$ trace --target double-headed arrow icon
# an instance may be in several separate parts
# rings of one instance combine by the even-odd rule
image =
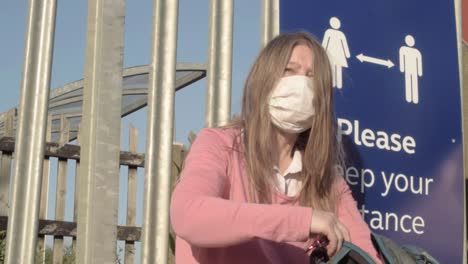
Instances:
[[[361,53],[362,54],[360,54],[356,56],[358,60],[362,62],[367,62],[382,65],[387,67],[390,68],[394,66],[393,62],[389,59],[385,60],[367,56]]]

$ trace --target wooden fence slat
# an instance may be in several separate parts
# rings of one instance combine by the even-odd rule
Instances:
[[[128,166],[128,180],[127,203],[127,211],[126,226],[135,226],[136,224],[135,217],[136,219],[136,212],[137,180],[137,167],[133,166]],[[135,153],[137,152],[138,138],[138,130],[130,124],[129,133],[129,144],[128,151]],[[125,243],[125,264],[133,264],[135,255],[134,254],[135,250],[134,243]]]
[[[55,142],[47,142],[45,145],[45,156],[56,157],[58,158],[78,160],[80,159],[80,146],[70,144],[66,144],[62,146]],[[133,153],[126,151],[120,151],[120,165],[140,167],[144,167],[144,154]],[[9,152],[14,152],[15,139],[11,137],[2,137],[0,140],[0,151]]]
[[[171,185],[171,194],[176,184],[179,179],[180,172],[181,172],[184,159],[185,159],[186,151],[183,144],[179,143],[174,143],[173,146],[172,158],[173,162],[172,170]],[[173,230],[172,226],[170,226],[170,235],[171,237],[169,250],[170,248],[168,263],[175,263],[175,234]]]
[[[0,215],[6,216],[8,215],[9,205],[9,188],[10,184],[11,166],[12,154],[13,153],[9,152],[2,151],[2,153],[0,156]]]
[[[59,237],[69,236],[70,237],[76,238],[77,230],[76,231],[77,226],[76,222],[49,220],[40,219],[39,222],[38,232],[38,236],[53,235]],[[140,240],[141,236],[141,227],[119,226],[117,228],[117,239],[133,243]],[[0,230],[6,230],[7,226],[8,216],[0,216]]]
[[[63,221],[65,216],[66,185],[67,171],[67,159],[59,158],[58,161],[58,165],[56,185],[56,192],[55,215],[55,220]],[[64,244],[63,237],[54,237],[53,256],[53,264],[59,264],[63,262],[63,249]],[[68,121],[62,113],[60,120],[60,130],[59,145],[62,146],[68,143],[69,135],[69,128]]]
[[[80,162],[79,160],[76,160],[75,175],[75,181],[74,188],[75,186],[74,199],[74,207],[73,218],[73,222],[77,222],[78,202],[79,193],[78,186],[78,177],[79,173],[78,173]],[[73,238],[72,243],[72,253],[76,256],[77,245],[76,244],[76,240],[77,239]],[[76,145],[79,145],[80,143],[80,138],[79,133],[80,125],[78,125],[76,141]]]
[[[49,205],[48,202],[49,183],[50,171],[50,159],[46,155],[43,162],[43,170],[41,190],[41,197],[40,206],[39,219],[47,219],[47,214]],[[39,256],[37,260],[40,263],[46,263],[46,246],[44,237],[40,237],[38,240],[38,244],[37,247]],[[46,135],[46,141],[50,141],[51,139],[52,116],[49,114],[47,122]]]
[[[0,150],[2,152],[0,156],[0,215],[7,216],[9,208],[9,197],[10,179],[11,171],[12,151],[4,150]],[[16,108],[10,110],[5,114],[4,125],[4,131],[3,136],[14,137],[14,121],[16,114]]]

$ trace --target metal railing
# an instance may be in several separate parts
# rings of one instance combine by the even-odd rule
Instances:
[[[36,246],[45,248],[44,236],[54,235],[53,259],[59,263],[63,256],[63,237],[73,237],[72,248],[76,251],[77,263],[113,263],[116,253],[115,240],[125,240],[125,262],[131,264],[135,241],[142,240],[142,263],[166,263],[169,257],[169,199],[175,170],[179,170],[184,158],[184,148],[180,145],[173,145],[174,104],[178,7],[178,0],[153,0],[153,14],[152,59],[149,68],[150,80],[149,85],[146,147],[146,161],[142,154],[136,153],[136,131],[132,128],[129,152],[121,151],[120,145],[122,66],[125,8],[125,0],[88,0],[87,40],[83,100],[83,110],[79,138],[80,146],[67,144],[71,138],[66,116],[61,116],[61,134],[59,142],[50,142],[52,116],[47,114],[52,59],[56,6],[56,0],[30,0],[23,77],[19,110],[3,115],[3,133],[0,137],[0,230],[7,230],[6,263],[34,263],[36,255]],[[210,0],[210,31],[209,62],[207,91],[206,126],[225,124],[230,118],[233,17],[234,0]],[[278,34],[278,0],[263,0],[263,17],[262,44]],[[128,166],[127,226],[117,226],[119,166]],[[135,227],[136,201],[136,174],[145,162],[145,179],[143,227]],[[47,221],[49,184],[51,159],[57,159],[57,181],[55,219]],[[64,221],[66,192],[75,192],[73,221]],[[75,190],[67,190],[66,175],[70,168],[70,160],[75,160]],[[17,116],[17,131],[13,131],[15,116]],[[14,164],[14,172],[10,183],[11,168]],[[46,254],[42,252],[41,259],[45,260]]]

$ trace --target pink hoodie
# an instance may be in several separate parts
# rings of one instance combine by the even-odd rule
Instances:
[[[232,148],[234,140],[239,133],[238,129],[221,129],[203,129],[199,134],[186,159],[180,182],[176,187],[172,197],[171,210],[171,221],[176,235],[176,263],[183,264],[201,263],[205,264],[218,263],[279,263],[309,263],[306,248],[310,245],[309,234],[312,208],[299,206],[296,197],[288,197],[273,188],[272,204],[257,204],[248,202],[248,180],[245,168],[245,161],[238,151]],[[337,213],[340,220],[349,230],[352,242],[377,259],[377,254],[370,239],[370,231],[357,209],[357,205],[346,182],[340,177],[339,185],[341,192]]]

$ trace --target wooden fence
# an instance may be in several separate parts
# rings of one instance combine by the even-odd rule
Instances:
[[[77,231],[77,209],[75,205],[80,197],[80,191],[76,189],[76,183],[80,161],[80,152],[79,139],[72,141],[77,144],[69,144],[70,138],[69,128],[67,118],[63,115],[58,116],[49,116],[48,123],[48,136],[46,140],[44,162],[38,235],[38,258],[41,263],[46,263],[47,253],[46,248],[52,246],[46,242],[45,236],[53,236],[53,263],[63,263],[64,251],[64,238],[69,237],[73,240],[69,246],[74,254]],[[137,200],[137,183],[139,170],[144,170],[145,155],[137,151],[138,141],[138,130],[131,125],[128,132],[129,140],[128,149],[120,151],[120,166],[128,168],[126,189],[121,187],[120,195],[125,195],[127,203],[126,214],[126,224],[118,226],[116,235],[117,240],[125,241],[124,254],[117,253],[120,260],[116,263],[135,263],[135,242],[140,240],[141,226],[136,223],[137,207],[137,202],[144,203]],[[13,124],[15,119],[16,109],[8,112],[6,125],[12,127],[4,130],[4,134],[0,136],[0,177],[4,179],[10,179],[13,162],[13,156],[15,145],[15,140],[12,136]],[[173,185],[176,181],[186,154],[186,148],[181,143],[173,143],[173,171],[172,175]],[[8,193],[10,188],[7,184],[0,187],[0,230],[7,230],[8,214]],[[59,142],[50,142],[51,128],[53,119],[60,119],[60,137]],[[48,214],[52,199],[55,199],[55,217],[48,219]],[[73,210],[73,221],[65,221],[65,210]],[[56,176],[55,183],[56,188],[55,192],[49,190],[54,176]],[[74,193],[74,202],[67,202],[67,193]],[[67,188],[67,182],[71,178],[75,183],[71,184],[72,188]],[[173,264],[173,252],[170,253],[168,262]],[[52,164],[57,166],[56,171],[51,168]],[[120,175],[116,175],[115,180],[119,181]],[[50,193],[56,193],[54,197],[49,196]],[[127,189],[126,194],[121,191]],[[5,180],[1,182],[11,182]]]

